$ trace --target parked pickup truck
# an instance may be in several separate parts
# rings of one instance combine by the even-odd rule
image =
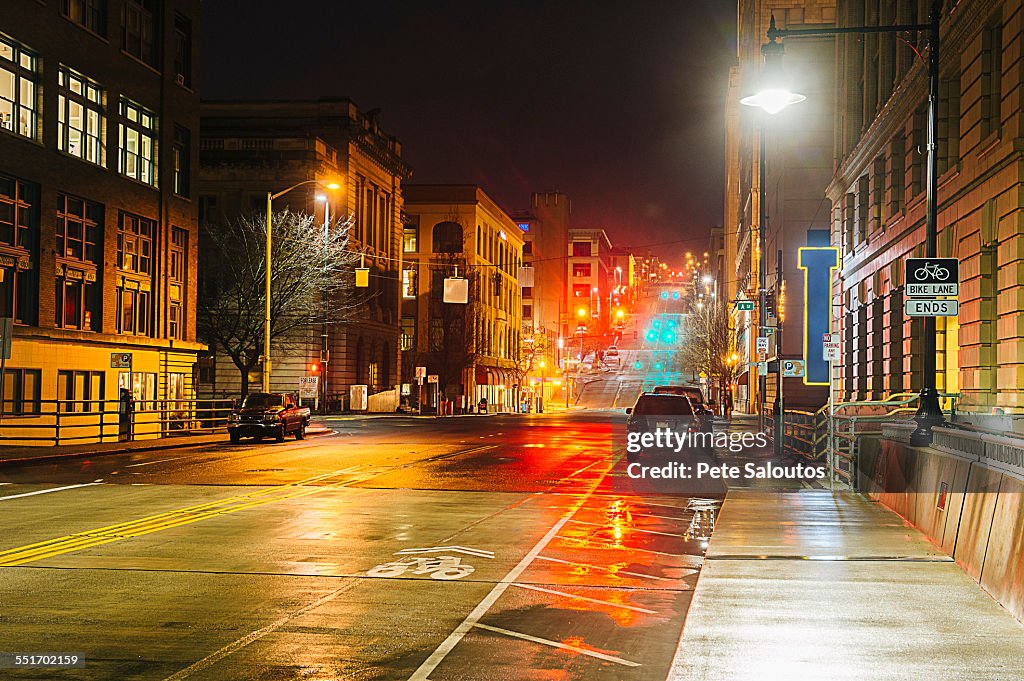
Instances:
[[[245,398],[240,407],[230,415],[227,426],[231,443],[236,443],[243,437],[253,437],[258,441],[266,437],[274,437],[278,442],[282,442],[287,434],[294,434],[297,439],[303,439],[310,419],[310,411],[308,407],[301,407],[297,405],[292,395],[285,393],[251,393]]]

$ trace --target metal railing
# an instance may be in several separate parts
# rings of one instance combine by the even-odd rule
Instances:
[[[854,401],[834,404],[831,415],[827,405],[814,412],[799,410],[785,410],[782,448],[788,453],[813,461],[824,460],[829,472],[830,484],[857,489],[857,468],[862,438],[866,436],[882,436],[890,427],[894,421],[911,419],[918,409],[913,404],[920,398],[918,393],[897,393],[880,400]],[[940,394],[940,398],[949,405],[942,413],[955,417],[958,394]],[[765,413],[765,422],[770,438],[774,441],[774,420],[770,413]],[[903,437],[907,438],[914,427],[908,424],[909,430]]]
[[[27,412],[23,409],[21,413],[5,413],[0,423],[0,445],[35,445],[39,446],[112,442],[136,439],[151,439],[214,432],[224,428],[237,400],[233,399],[166,399],[137,401],[126,414],[119,400],[42,400],[35,402]]]

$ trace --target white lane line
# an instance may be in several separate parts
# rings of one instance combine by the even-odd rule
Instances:
[[[528,584],[518,583],[512,585],[518,587],[525,589],[532,590],[575,599],[589,602],[651,614],[657,614],[657,611],[629,605],[602,600],[584,596]]]
[[[638,501],[637,504],[643,506],[655,506],[659,507],[670,508],[681,511],[692,510],[687,506],[677,506],[673,505],[661,504],[651,502],[643,501]]]
[[[630,667],[638,667],[642,664],[621,658],[578,647],[509,630],[478,623],[473,626],[481,629],[561,649],[568,650],[599,659]]]
[[[696,561],[697,565],[701,565],[703,561],[701,557],[688,554],[669,553],[634,547],[625,547],[605,546],[601,543],[585,539],[557,535],[557,538],[567,541],[602,546],[609,550],[614,550],[618,549],[632,552],[637,551],[659,555],[680,558],[689,558],[691,563]]]
[[[92,482],[90,483],[79,484],[41,490],[8,496],[0,497],[0,501],[25,497],[55,492],[88,486],[98,485],[103,483]]]
[[[664,581],[677,581],[681,578],[673,578],[663,577],[642,573],[633,572],[624,570],[615,570],[611,568],[591,564],[565,560],[541,555],[536,558],[548,561],[591,568],[610,572],[617,575],[622,574],[643,578]],[[684,567],[671,569],[678,569],[689,570],[692,574],[700,571],[693,568]]]
[[[0,486],[4,485],[8,485],[12,483],[4,482],[0,482]]]
[[[124,467],[136,467],[152,465],[166,462],[178,460],[186,458],[187,457],[177,457],[155,461],[131,464]]]
[[[650,534],[653,534],[681,538],[685,536],[685,535],[674,533],[670,533],[655,531],[640,529],[641,528],[630,527],[629,529],[632,531]],[[607,526],[603,523],[597,523],[572,519],[570,522],[587,525],[602,527]]]
[[[596,465],[600,464],[602,460],[598,460],[589,465],[574,472],[564,478],[570,478],[582,473]]]
[[[462,639],[479,621],[508,588],[520,576],[567,522],[596,490],[611,468],[608,468],[592,485],[588,491],[564,514],[521,560],[518,564],[503,577],[463,621],[435,650],[410,677],[408,681],[429,681],[429,676]]]

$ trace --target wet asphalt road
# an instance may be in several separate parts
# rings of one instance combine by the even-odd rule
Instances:
[[[688,496],[631,493],[611,464],[623,454],[611,428],[622,412],[578,411],[563,415],[470,417],[445,419],[367,418],[329,420],[337,434],[282,444],[217,445],[0,469],[0,652],[66,652],[84,655],[86,667],[78,669],[0,670],[3,679],[408,679],[426,681],[530,679],[663,680],[672,660],[717,503]]]

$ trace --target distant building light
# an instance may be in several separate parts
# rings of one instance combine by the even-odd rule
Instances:
[[[528,232],[530,227],[529,223],[517,223],[517,225],[522,231],[527,232]]]

